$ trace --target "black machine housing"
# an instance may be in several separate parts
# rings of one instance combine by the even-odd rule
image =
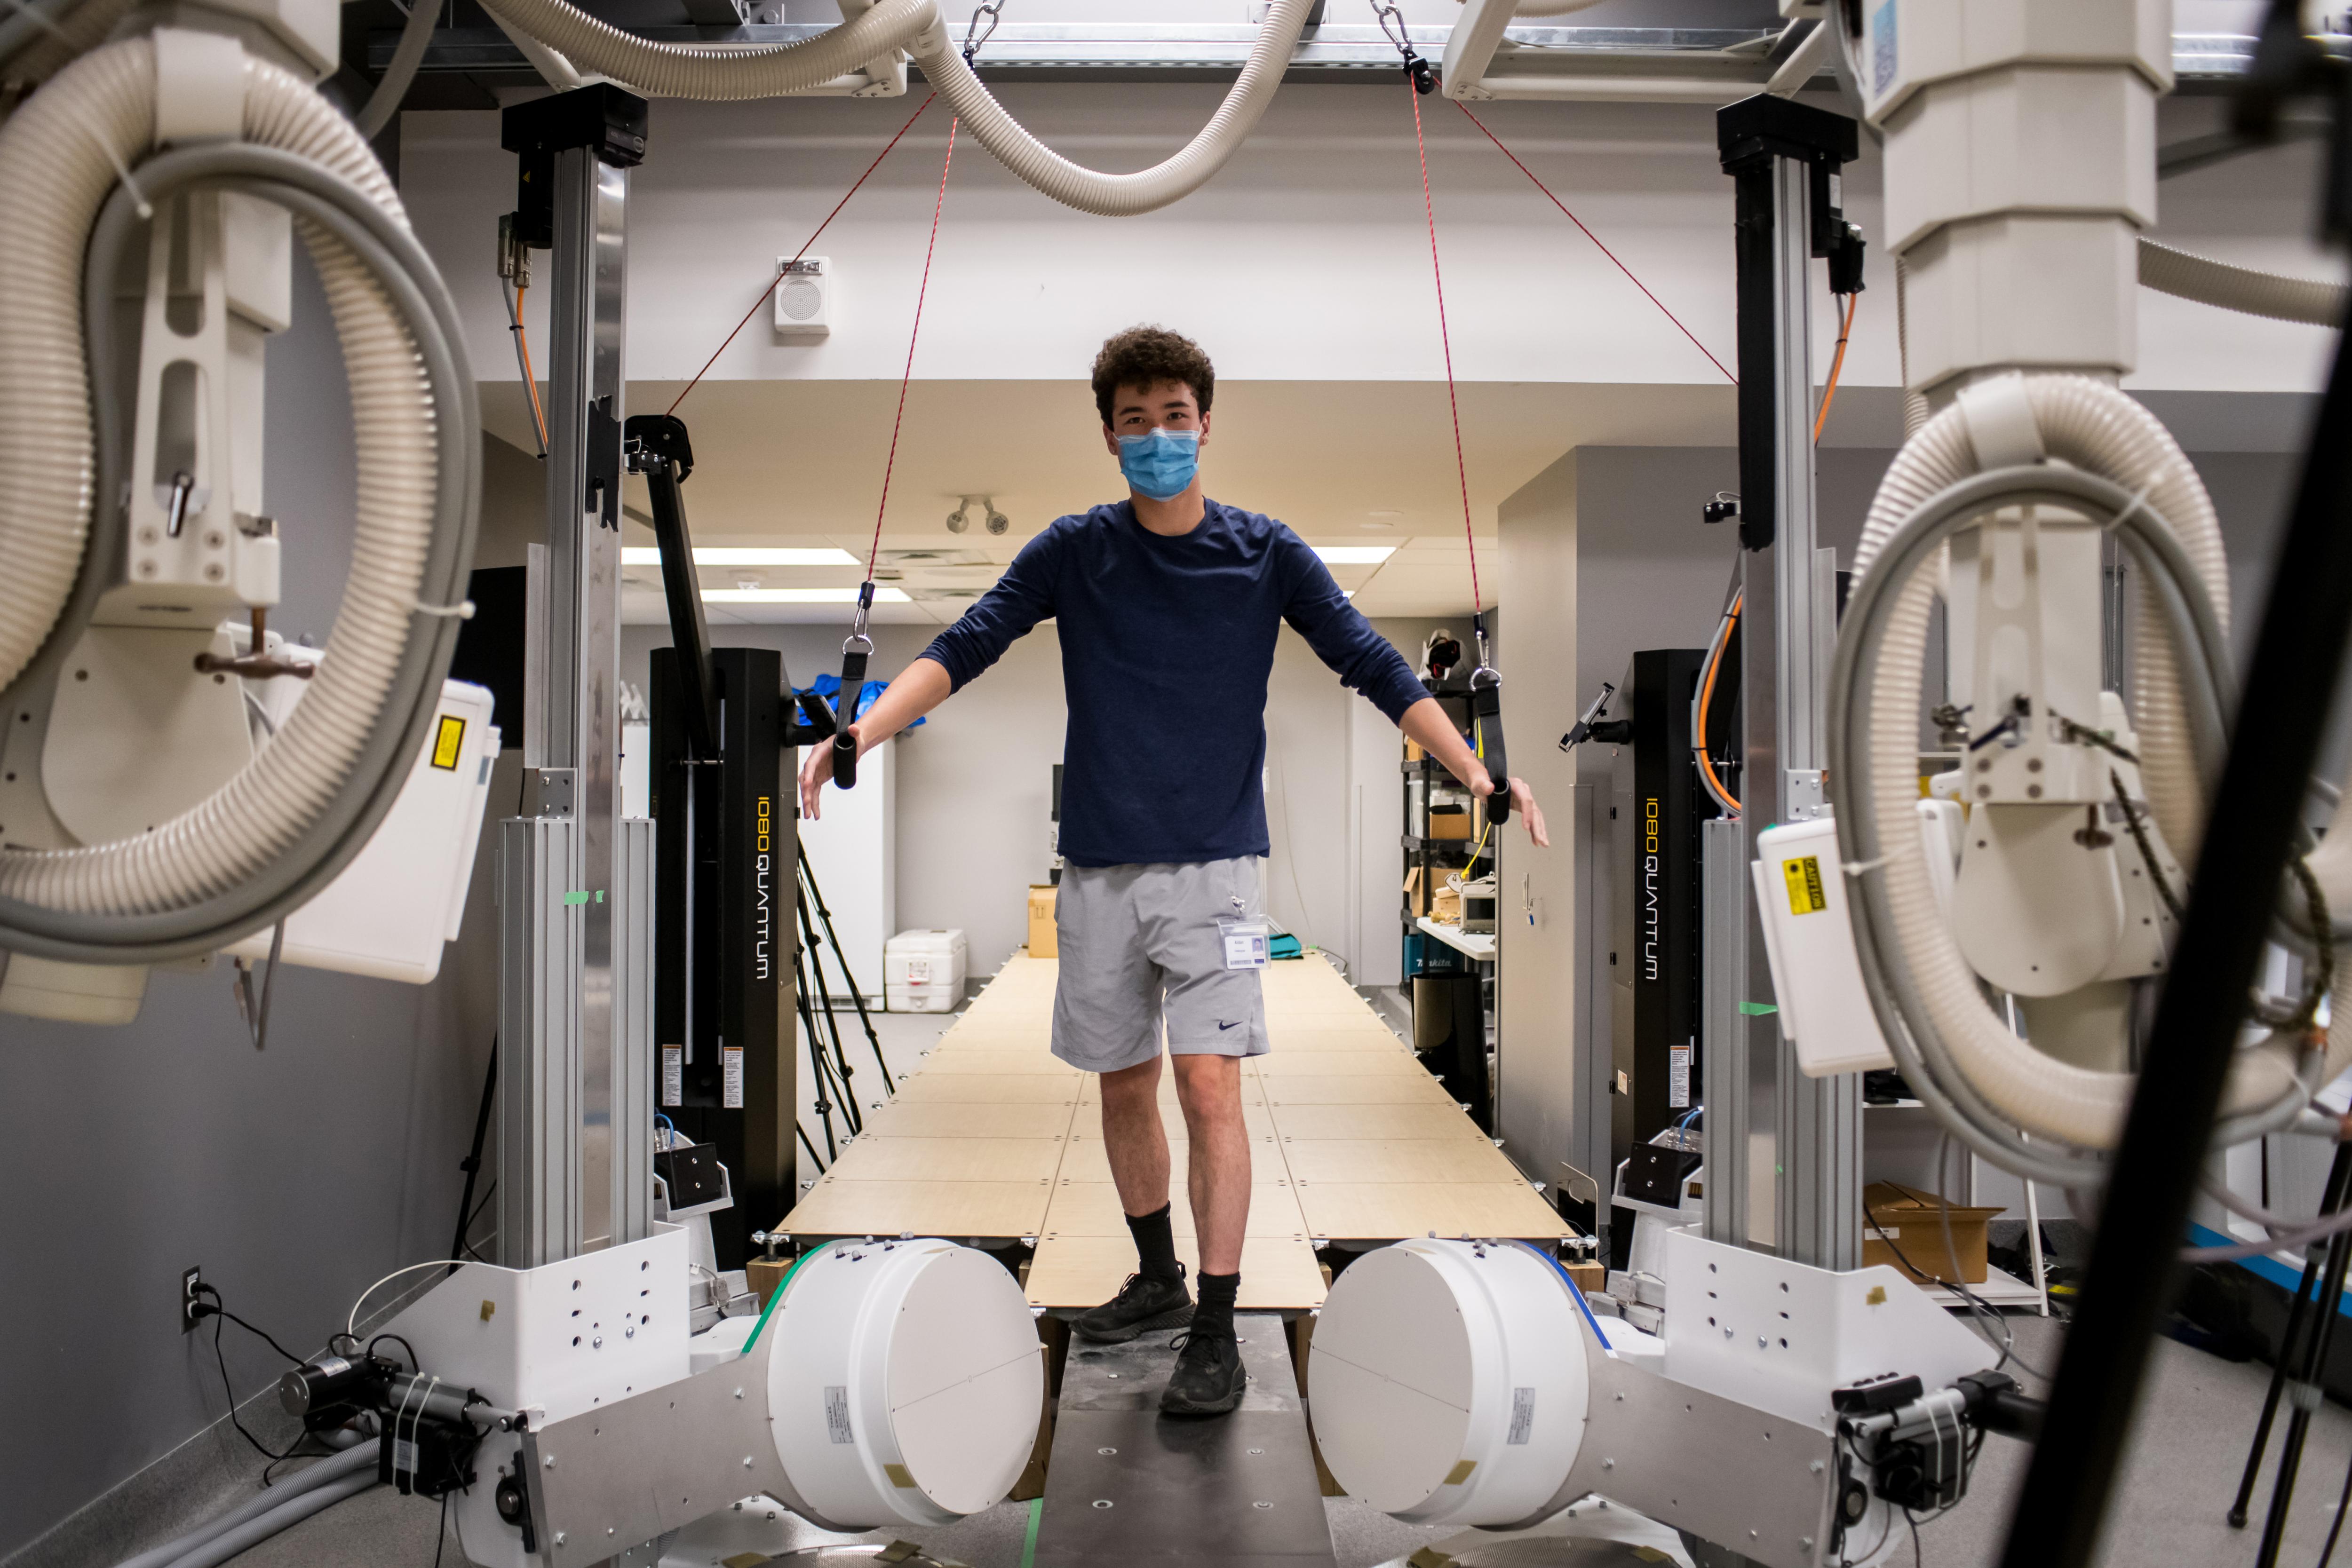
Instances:
[[[637,415],[625,423],[627,465],[645,476],[663,567],[673,645],[651,652],[649,781],[656,839],[655,1103],[680,1134],[712,1152],[732,1176],[736,1203],[709,1216],[719,1269],[741,1268],[748,1256],[747,1228],[779,1222],[797,1196],[795,1136],[798,1050],[793,988],[799,858],[796,806],[784,760],[786,748],[833,734],[833,716],[813,698],[796,703],[777,651],[709,646],[681,490],[694,463],[686,425],[670,415]]]
[[[1701,1102],[1702,930],[1700,823],[1723,814],[1701,782],[1692,744],[1695,697],[1706,659],[1704,649],[1675,648],[1637,651],[1608,705],[1608,720],[1592,726],[1590,743],[1612,744],[1611,852],[1614,875],[1608,971],[1612,985],[1612,1165],[1643,1157],[1656,1134],[1685,1117]],[[1723,758],[1737,737],[1737,655],[1727,653],[1718,671],[1707,716],[1711,755]],[[1671,1207],[1685,1168],[1660,1175],[1661,1202]],[[1612,1224],[1612,1251],[1631,1245],[1631,1216]]]

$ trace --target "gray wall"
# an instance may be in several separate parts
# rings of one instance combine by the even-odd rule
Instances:
[[[1506,685],[1506,723],[1513,734],[1512,771],[1528,781],[1547,814],[1552,847],[1538,851],[1516,828],[1504,833],[1498,906],[1497,1127],[1512,1157],[1535,1179],[1559,1185],[1568,1177],[1562,1165],[1595,1170],[1591,1129],[1577,1124],[1594,1102],[1576,1086],[1576,1018],[1591,888],[1580,873],[1579,820],[1586,808],[1577,786],[1576,761],[1555,745],[1576,717],[1580,640],[1592,618],[1585,612],[1580,545],[1582,476],[1594,453],[1580,450],[1566,455],[1500,506],[1498,518],[1503,569],[1500,598],[1513,630]],[[1600,1122],[1601,1155],[1606,1155],[1606,1112]]]
[[[233,1308],[302,1354],[320,1349],[362,1288],[397,1266],[438,1255],[447,1245],[495,1012],[494,941],[485,908],[473,908],[436,985],[422,988],[289,967],[277,986],[268,1051],[256,1052],[232,999],[228,967],[154,975],[137,1023],[106,1030],[0,1016],[0,1102],[14,1109],[12,1134],[0,1141],[0,1249],[15,1287],[0,1294],[0,1404],[26,1416],[0,1427],[0,1554],[8,1554],[109,1489],[185,1445],[172,1469],[184,1488],[224,1490],[252,1457],[220,1420],[226,1406],[209,1332],[183,1336],[176,1322],[179,1271],[198,1265]],[[267,495],[288,538],[282,629],[324,641],[348,562],[353,462],[339,354],[315,278],[299,263],[295,327],[269,346]],[[283,1367],[267,1348],[231,1326],[221,1343],[240,1399],[262,1390]],[[140,1522],[116,1520],[110,1540]]]

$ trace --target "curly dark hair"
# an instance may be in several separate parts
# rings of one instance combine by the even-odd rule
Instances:
[[[1158,326],[1141,325],[1118,332],[1105,342],[1093,363],[1091,382],[1098,411],[1106,426],[1112,423],[1114,397],[1121,386],[1144,387],[1179,381],[1192,388],[1202,414],[1210,412],[1214,388],[1214,371],[1211,361],[1193,340]]]

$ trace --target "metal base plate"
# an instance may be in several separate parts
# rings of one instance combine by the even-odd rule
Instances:
[[[1150,1333],[1122,1346],[1099,1346],[1074,1341],[1065,1369],[1034,1568],[1083,1568],[1111,1562],[1224,1568],[1332,1568],[1335,1559],[1300,1397],[1279,1318],[1248,1313],[1235,1319],[1250,1383],[1240,1409],[1222,1417],[1162,1416],[1158,1405],[1175,1359],[1167,1333]]]

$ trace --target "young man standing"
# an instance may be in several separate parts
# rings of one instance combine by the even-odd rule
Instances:
[[[1025,546],[997,584],[899,675],[852,730],[862,756],[978,675],[1041,620],[1057,620],[1067,701],[1057,925],[1061,961],[1051,1049],[1062,1061],[1101,1076],[1103,1140],[1140,1263],[1114,1300],[1075,1320],[1083,1338],[1120,1343],[1149,1330],[1191,1326],[1161,1404],[1172,1414],[1213,1415],[1235,1408],[1246,1384],[1233,1325],[1252,1176],[1240,1092],[1241,1059],[1269,1050],[1256,968],[1230,967],[1222,926],[1263,921],[1258,861],[1270,852],[1262,793],[1266,689],[1280,625],[1286,621],[1332,669],[1483,798],[1496,784],[1402,656],[1351,608],[1314,551],[1281,523],[1204,498],[1196,466],[1210,433],[1214,370],[1195,343],[1160,328],[1137,327],[1108,340],[1091,376],[1107,445],[1131,486],[1129,499],[1061,518]],[[1194,1305],[1171,1237],[1171,1156],[1157,1107],[1162,1021],[1190,1140],[1189,1196],[1199,1243],[1199,1301]],[[830,752],[813,747],[799,781],[803,812],[814,817]],[[1522,780],[1509,780],[1511,797],[1538,846],[1548,842],[1541,813]]]

